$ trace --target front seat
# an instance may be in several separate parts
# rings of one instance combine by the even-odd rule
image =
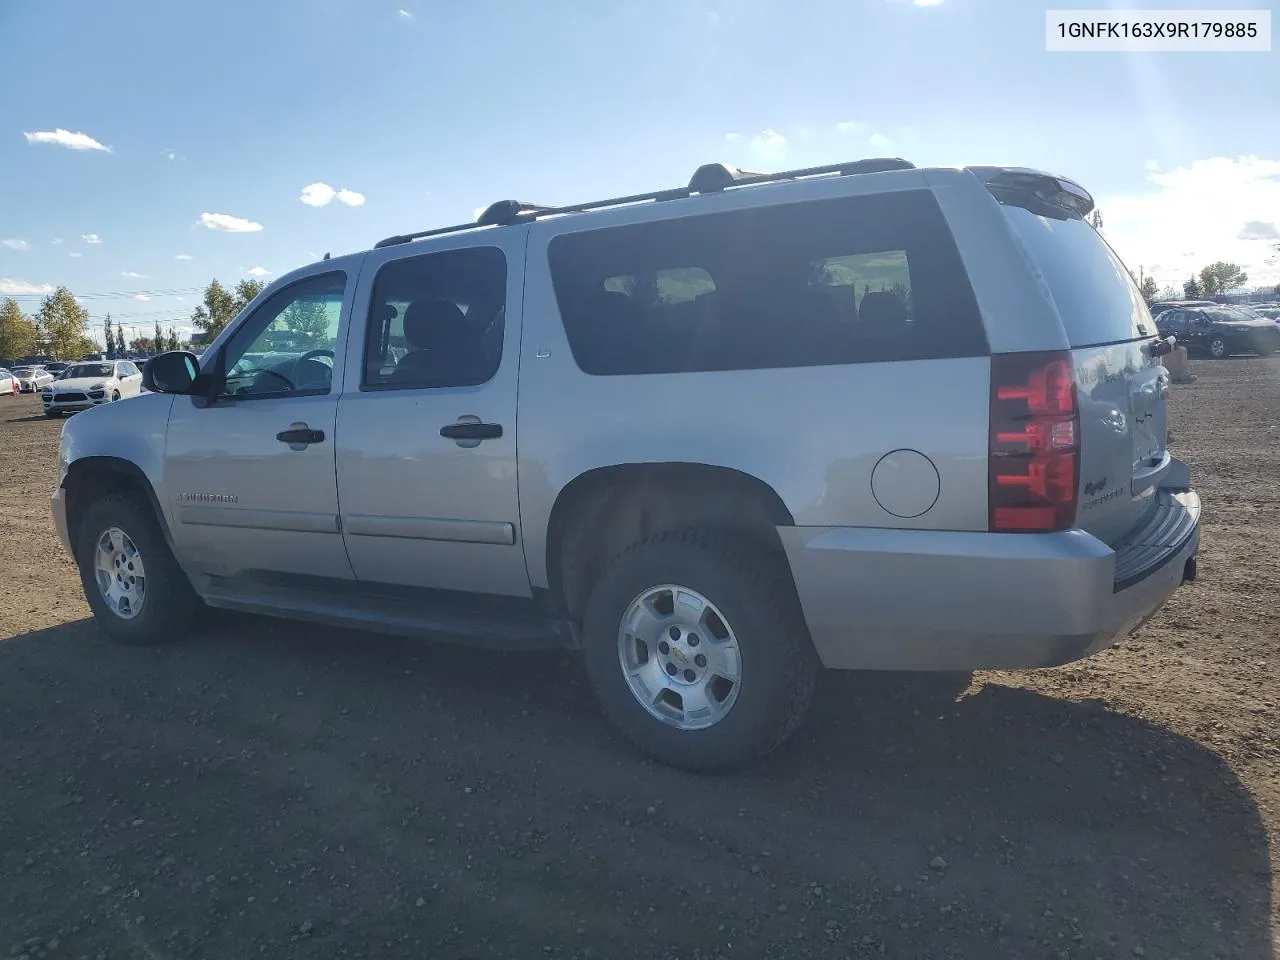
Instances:
[[[455,303],[445,300],[426,300],[413,302],[406,308],[403,319],[403,335],[412,350],[398,361],[389,382],[395,384],[407,385],[411,383],[425,386],[470,384],[484,381],[485,360],[481,346],[460,308]]]

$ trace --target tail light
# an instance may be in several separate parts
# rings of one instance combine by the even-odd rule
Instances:
[[[1001,354],[992,356],[989,434],[989,529],[994,532],[1051,532],[1070,528],[1075,523],[1079,460],[1079,417],[1072,361],[1068,353],[1067,352]]]

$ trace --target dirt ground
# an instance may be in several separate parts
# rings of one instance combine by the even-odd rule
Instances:
[[[36,958],[433,958],[548,957],[1273,958],[1280,933],[1273,889],[1280,830],[1280,362],[1241,358],[1193,364],[1199,380],[1174,388],[1174,451],[1189,461],[1206,507],[1199,577],[1138,634],[1100,657],[1053,671],[968,677],[826,675],[811,720],[781,754],[744,775],[701,779],[637,759],[600,720],[576,659],[566,654],[503,655],[243,617],[210,615],[206,630],[166,649],[112,647],[92,628],[73,568],[56,543],[48,512],[60,423],[44,421],[33,398],[0,398],[0,533],[10,569],[0,614],[0,838],[0,956]]]

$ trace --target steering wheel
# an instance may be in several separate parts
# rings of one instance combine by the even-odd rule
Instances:
[[[293,362],[292,371],[294,376],[298,383],[300,388],[306,389],[308,384],[324,382],[326,374],[330,380],[332,376],[332,366],[318,363],[317,358],[326,356],[336,361],[335,352],[330,349],[321,348],[308,351],[299,357]],[[303,363],[311,363],[324,369],[320,375],[313,380],[305,378],[299,371]]]

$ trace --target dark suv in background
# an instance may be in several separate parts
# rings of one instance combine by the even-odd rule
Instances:
[[[1179,306],[1159,312],[1155,319],[1159,333],[1164,336],[1173,335],[1178,343],[1187,347],[1189,352],[1206,354],[1215,358],[1222,358],[1235,353],[1256,353],[1265,357],[1280,349],[1280,327],[1273,321],[1252,316],[1244,311],[1229,305],[1197,305]]]

